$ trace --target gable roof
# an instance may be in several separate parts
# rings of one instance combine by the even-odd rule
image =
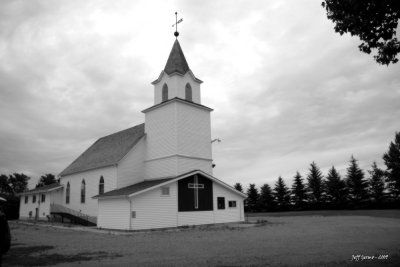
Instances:
[[[171,51],[164,69],[165,72],[169,75],[176,72],[181,74],[183,75],[190,70],[187,62],[184,55],[179,43],[177,39],[176,39],[174,43]]]
[[[104,193],[103,194],[94,196],[93,198],[103,198],[112,197],[119,196],[117,197],[123,196],[127,197],[130,195],[143,190],[153,187],[171,180],[175,178],[174,177],[172,178],[166,178],[154,180],[147,180],[125,187],[114,190]]]
[[[47,185],[33,189],[23,192],[17,195],[23,195],[39,193],[48,192],[62,188],[64,186],[58,183],[52,183],[54,184]]]
[[[102,167],[110,166],[118,163],[130,150],[144,135],[144,123],[101,138],[99,139],[93,144],[58,175],[63,176],[89,170]]]
[[[92,198],[99,198],[97,199],[109,198],[131,197],[151,190],[171,183],[187,177],[196,174],[200,174],[206,177],[224,187],[243,197],[243,198],[247,198],[247,195],[238,191],[233,187],[210,175],[200,170],[195,170],[173,177],[168,177],[155,180],[147,180],[122,188],[110,191],[100,195],[95,196]]]

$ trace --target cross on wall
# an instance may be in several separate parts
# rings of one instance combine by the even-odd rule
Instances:
[[[198,181],[198,177],[196,174],[194,177],[194,183],[189,183],[187,188],[194,189],[194,199],[195,209],[198,209],[199,200],[198,199],[198,190],[200,189],[204,189],[204,184],[199,184]]]

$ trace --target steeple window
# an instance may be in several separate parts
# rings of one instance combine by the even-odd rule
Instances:
[[[167,84],[164,84],[162,90],[162,102],[164,102],[168,100],[168,88]]]
[[[189,101],[193,101],[192,98],[192,89],[189,83],[187,83],[185,89],[185,99]]]

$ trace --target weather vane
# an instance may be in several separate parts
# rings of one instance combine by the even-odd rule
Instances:
[[[183,20],[182,18],[178,20],[177,17],[177,12],[175,12],[176,18],[176,23],[171,26],[174,27],[175,25],[176,29],[176,32],[175,30],[174,36],[177,38],[179,35],[179,33],[177,29],[178,24],[182,22]]]

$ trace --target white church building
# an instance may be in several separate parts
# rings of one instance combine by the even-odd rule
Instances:
[[[164,69],[156,80],[152,82],[154,89],[154,104],[143,111],[145,119],[144,123],[100,138],[59,174],[60,184],[51,187],[46,191],[35,189],[21,194],[20,219],[29,218],[28,214],[35,215],[29,217],[43,218],[49,214],[71,213],[81,217],[86,216],[100,228],[130,230],[137,230],[244,221],[244,207],[243,202],[246,196],[229,185],[214,177],[213,172],[210,108],[201,103],[201,80],[197,78],[190,69],[177,39],[176,38]],[[43,212],[39,208],[45,205],[39,201],[32,203],[34,195],[41,201],[40,194],[47,194],[48,209]]]

